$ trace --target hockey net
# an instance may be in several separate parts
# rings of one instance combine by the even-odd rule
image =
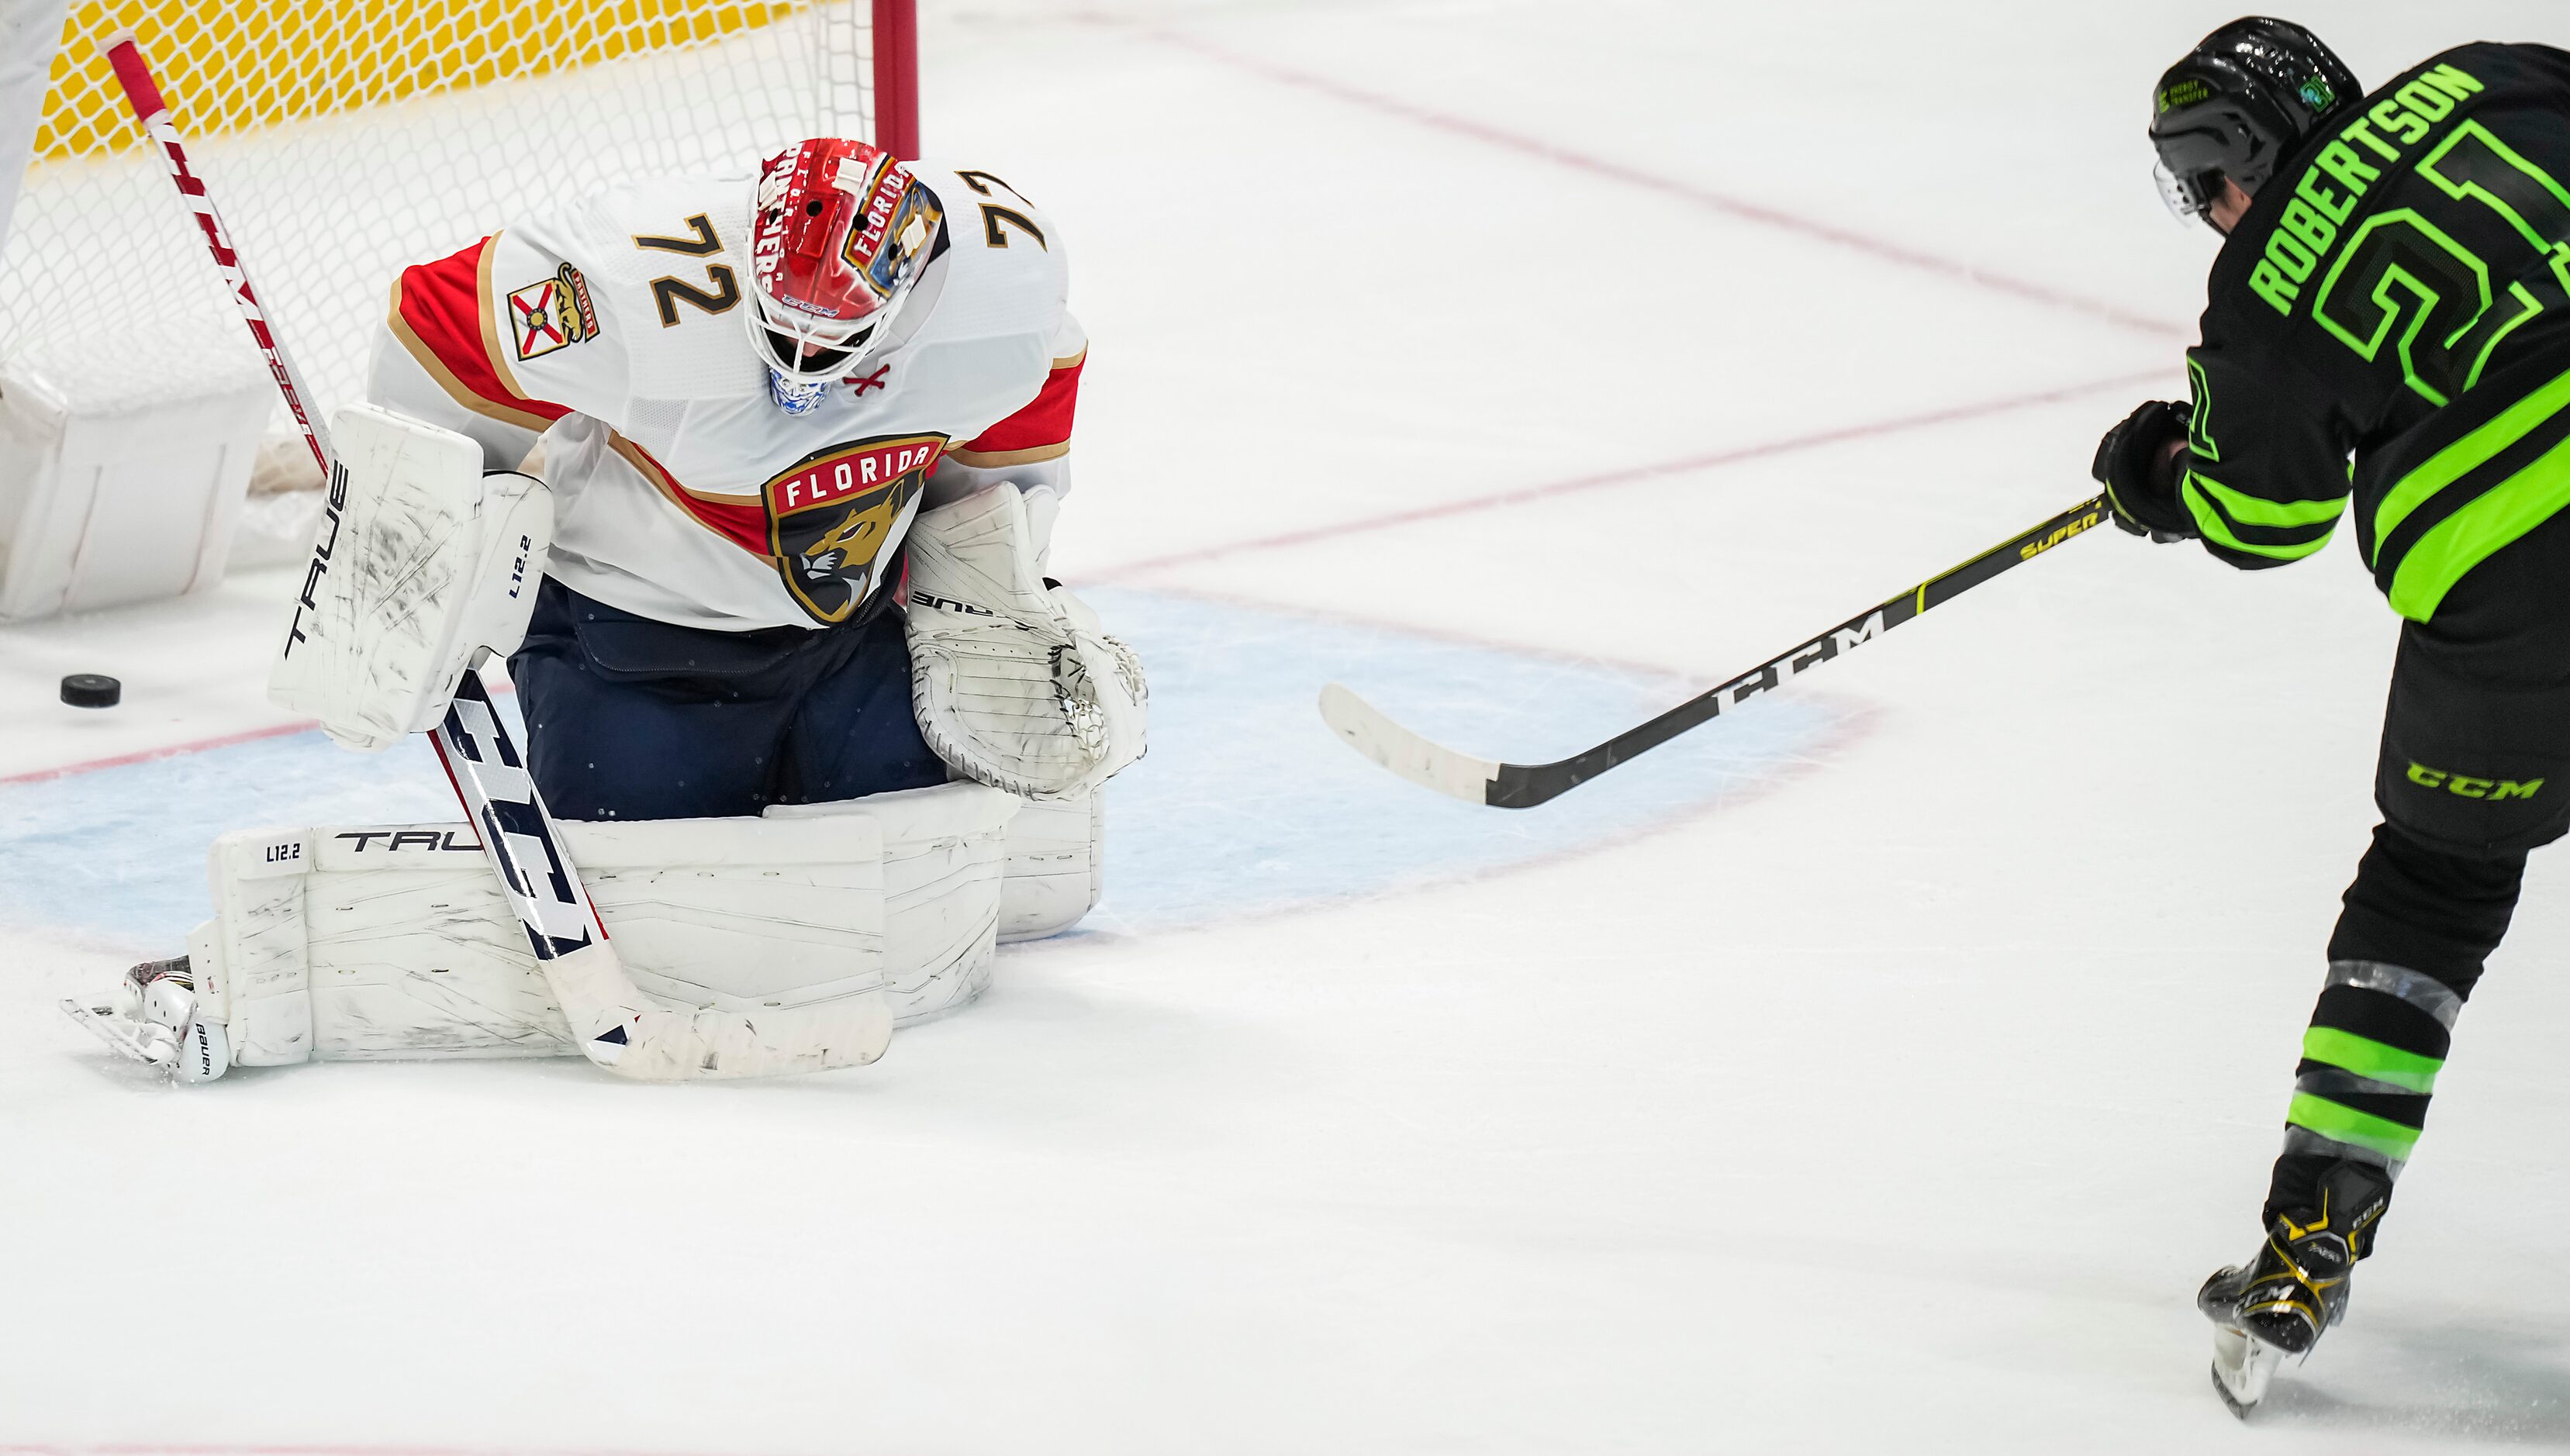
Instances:
[[[453,252],[524,212],[639,177],[690,170],[750,175],[758,157],[814,135],[915,139],[916,118],[877,115],[877,31],[907,47],[907,0],[75,0],[52,75],[29,172],[0,258],[0,369],[37,375],[66,399],[131,400],[181,379],[262,373],[192,221],[124,103],[94,38],[131,27],[170,94],[176,122],[323,413],[361,397],[370,337],[400,267]],[[883,91],[907,105],[909,57],[886,54]]]

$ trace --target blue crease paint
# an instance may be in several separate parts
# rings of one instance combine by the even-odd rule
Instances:
[[[1537,761],[1582,749],[1677,701],[1688,689],[1668,676],[1456,642],[1403,630],[1134,589],[1102,588],[1083,594],[1142,657],[1151,679],[1151,752],[1108,788],[1106,897],[1082,928],[1148,933],[1475,877],[1617,840],[1756,788],[1820,751],[1842,715],[1825,701],[1791,695],[1756,702],[1550,804],[1520,813],[1461,804],[1398,780],[1346,749],[1320,720],[1313,704],[1322,683],[1340,679],[1428,736],[1483,755]],[[253,827],[453,821],[456,806],[424,739],[373,756],[339,750],[315,730],[0,789],[0,921],[71,929],[170,954],[211,910],[204,851],[217,834]]]

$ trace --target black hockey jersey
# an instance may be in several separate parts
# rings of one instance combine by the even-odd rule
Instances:
[[[2209,549],[2244,568],[2282,564],[2325,546],[2353,493],[2358,544],[2395,610],[2424,622],[2462,574],[2570,502],[2570,53],[2535,45],[2474,44],[2434,57],[2345,110],[2277,169],[2213,264],[2201,344],[2188,353],[2195,405],[2181,494]]]

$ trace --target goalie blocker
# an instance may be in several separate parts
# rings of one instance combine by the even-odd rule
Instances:
[[[510,472],[483,473],[481,449],[466,437],[369,405],[343,409],[333,426],[341,451],[332,465],[322,522],[270,675],[269,695],[278,705],[312,715],[335,742],[361,751],[377,751],[439,725],[459,679],[485,652],[504,658],[524,639],[552,538],[554,503],[541,480]]]

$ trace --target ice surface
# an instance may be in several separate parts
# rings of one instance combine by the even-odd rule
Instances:
[[[1646,832],[1724,799],[1764,790],[1842,737],[1839,712],[1813,697],[1753,704],[1727,732],[1694,736],[1668,748],[1650,775],[1625,775],[1538,814],[1502,816],[1423,792],[1385,794],[1381,775],[1314,727],[1310,685],[1336,671],[1378,683],[1422,721],[1546,757],[1583,747],[1655,712],[1686,690],[1673,676],[1454,642],[1390,628],[1130,588],[1102,588],[1091,601],[1143,656],[1154,679],[1152,752],[1110,792],[1109,895],[1082,931],[1153,931],[1372,896],[1467,878]],[[230,829],[454,821],[458,808],[424,736],[375,756],[340,751],[315,728],[0,786],[0,859],[15,871],[0,887],[0,923],[117,938],[156,953],[177,953],[189,928],[212,912],[203,855],[187,854]],[[513,697],[499,699],[521,744],[526,740]]]
[[[900,1036],[876,1067],[758,1086],[632,1088],[575,1063],[290,1067],[181,1093],[129,1074],[50,1007],[164,942],[216,821],[289,807],[226,797],[269,754],[310,809],[355,760],[288,736],[0,788],[10,919],[0,958],[0,1448],[797,1452],[2403,1452],[2570,1445],[2570,1277],[2549,1217],[2570,1201],[2566,860],[2539,856],[2516,926],[2461,1025],[2434,1118],[2345,1324],[2244,1431],[2210,1392],[2194,1285],[2246,1253],[2338,896],[2359,852],[2393,623],[2347,546],[2256,576],[2097,532],[1538,813],[1474,812],[1391,779],[1329,740],[1310,699],[1333,676],[1459,748],[1520,758],[1578,747],[2078,500],[2096,435],[2142,396],[2173,393],[2213,239],[2160,213],[2139,135],[2150,81],[2230,6],[1472,0],[1062,5],[980,0],[926,17],[928,144],[1042,197],[1074,247],[1075,305],[1095,338],[1057,563],[1152,660],[1159,738],[1115,794],[1108,910],[1075,936],[1010,950],[981,1006]],[[256,692],[281,577],[241,577],[213,598],[0,634],[0,777],[278,728]],[[2561,38],[2559,7],[2534,0],[2341,1],[2302,11],[2371,77],[2464,38]],[[86,716],[51,701],[68,670],[123,676],[127,706]]]

